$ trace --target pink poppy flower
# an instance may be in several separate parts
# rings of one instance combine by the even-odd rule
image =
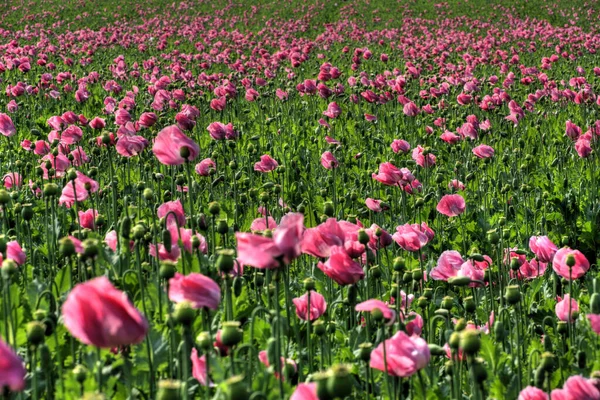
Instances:
[[[519,394],[517,400],[548,400],[548,396],[547,393],[540,389],[536,387],[532,386],[528,386],[522,390]]]
[[[207,372],[206,359],[205,355],[198,357],[198,353],[196,348],[193,348],[191,352],[190,359],[192,363],[192,376],[203,386],[208,386],[212,387],[214,386],[213,382],[209,379]]]
[[[192,307],[197,309],[206,307],[213,310],[217,310],[219,306],[221,298],[221,291],[219,285],[209,278],[199,273],[191,273],[185,276],[177,272],[174,277],[169,280],[169,290],[168,295],[170,300],[176,303],[187,301],[191,303]]]
[[[571,298],[569,294],[566,294],[563,300],[560,296],[557,296],[558,302],[555,307],[555,313],[557,317],[560,321],[568,321],[570,316],[571,323],[575,321],[575,318],[572,313],[579,312],[579,306],[576,300]],[[571,314],[569,314],[569,306],[571,310]]]
[[[484,159],[493,157],[494,153],[494,149],[490,146],[482,144],[472,149],[473,154],[477,157],[480,158]]]
[[[94,229],[95,225],[95,220],[98,215],[98,214],[97,210],[93,209],[89,209],[85,211],[78,211],[79,217],[80,226],[83,228],[92,229]]]
[[[567,247],[564,247],[557,251],[552,262],[553,270],[560,276],[569,280],[573,280],[581,278],[589,270],[590,266],[589,262],[585,256],[578,250],[573,250]],[[574,264],[571,268],[567,264],[567,260],[571,255],[574,259]]]
[[[417,224],[407,224],[396,227],[396,231],[392,236],[393,240],[403,249],[407,251],[416,252],[430,242],[434,236],[433,230],[427,226],[427,225],[424,221],[421,225]]]
[[[308,308],[308,303],[309,297],[308,293],[306,293],[300,297],[292,299],[296,309],[296,313],[299,318],[305,321],[309,320],[313,321],[317,319],[325,313],[327,306],[325,299],[322,295],[312,290],[310,292],[310,311]]]
[[[465,201],[463,197],[457,194],[443,196],[439,202],[436,208],[438,212],[446,216],[451,217],[458,216],[464,213],[466,206]]]
[[[320,160],[323,167],[327,169],[331,169],[336,168],[340,165],[338,161],[333,154],[329,151],[325,151],[322,155]]]
[[[371,312],[376,309],[381,311],[388,324],[392,324],[394,321],[396,316],[396,312],[388,306],[388,304],[380,300],[376,299],[371,299],[360,303],[355,306],[355,311],[362,312]]]
[[[209,176],[216,171],[216,164],[212,159],[208,158],[207,158],[196,164],[195,169],[196,173],[200,175],[201,176],[205,177]]]
[[[364,272],[361,266],[349,256],[343,246],[333,246],[329,249],[330,253],[329,259],[325,263],[319,262],[317,266],[320,270],[337,283],[342,286],[354,284],[364,278]]]
[[[294,392],[290,398],[290,400],[318,400],[317,391],[317,383],[299,383]]]
[[[541,262],[546,263],[552,262],[555,255],[558,249],[556,245],[546,236],[532,236],[529,241],[529,245],[530,249],[536,256]]]
[[[254,164],[254,170],[259,172],[266,173],[270,172],[274,170],[279,166],[278,162],[268,155],[265,155],[261,156],[261,161]]]
[[[407,141],[403,140],[395,139],[391,144],[392,151],[395,153],[399,153],[399,152],[403,153],[407,153],[410,149],[410,145]]]
[[[12,136],[16,134],[16,130],[11,118],[7,114],[1,113],[0,113],[0,133],[5,136],[9,137]]]
[[[19,392],[25,389],[26,382],[25,377],[27,372],[25,368],[23,360],[17,355],[13,349],[0,338],[0,363],[2,374],[0,374],[0,396],[4,393],[4,388],[8,388],[12,392]]]
[[[378,345],[376,349],[371,353],[370,366],[372,368],[386,372],[390,375],[398,377],[408,377],[413,375],[428,365],[431,356],[429,348],[425,340],[416,336],[409,336],[402,331],[398,331],[392,338],[386,340]],[[385,352],[386,362],[384,362],[384,353],[383,346],[385,346]]]
[[[380,200],[373,199],[368,197],[365,201],[366,206],[372,211],[375,212],[379,212],[390,209],[389,208],[389,206],[388,206]]]
[[[187,161],[193,161],[198,155],[200,150],[198,145],[188,137],[175,125],[172,125],[161,130],[155,139],[152,150],[159,161],[165,165],[179,165],[183,164]],[[183,153],[186,157],[182,156]]]
[[[171,201],[166,202],[159,206],[157,210],[157,214],[158,218],[162,218],[169,215],[166,225],[168,226],[173,224],[175,222],[174,218],[176,219],[177,223],[180,227],[184,226],[186,221],[185,213],[181,202],[178,198],[177,200]]]

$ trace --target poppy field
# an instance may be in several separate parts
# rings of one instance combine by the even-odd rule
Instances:
[[[285,0],[143,2],[31,0],[0,5],[0,294],[0,396],[4,399],[201,399],[230,400],[439,399],[600,400],[600,165],[597,148],[600,144],[600,4],[596,1],[464,1],[428,2]]]

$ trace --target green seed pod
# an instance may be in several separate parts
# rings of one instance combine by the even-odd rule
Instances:
[[[356,303],[357,295],[357,287],[354,285],[348,287],[347,297],[350,304],[354,304]]]
[[[351,375],[348,367],[340,364],[335,366],[331,368],[331,374],[328,379],[327,384],[327,388],[331,396],[342,399],[348,396],[352,393],[353,384]]]
[[[26,334],[28,342],[32,345],[36,346],[42,343],[45,339],[45,327],[42,322],[36,321],[32,321],[27,324],[26,329]]]
[[[511,285],[506,288],[505,296],[504,296],[508,303],[512,305],[514,305],[520,302],[521,298],[521,294],[519,290],[519,286],[517,285]]]
[[[368,342],[364,342],[359,345],[358,358],[364,362],[369,362],[370,360],[372,349],[372,343]]]
[[[325,202],[323,206],[324,208],[324,214],[329,217],[333,217],[334,215],[334,207],[332,202]]]
[[[162,232],[161,237],[162,235],[162,241],[165,248],[166,249],[171,249],[172,247],[172,239],[171,234],[169,230],[164,229]]]
[[[174,310],[173,314],[175,322],[181,325],[186,326],[190,326],[194,320],[196,316],[196,311],[192,308],[191,303],[185,301],[176,304]]]
[[[157,395],[156,400],[180,400],[181,396],[181,381],[177,380],[160,380],[158,384],[158,391]]]
[[[216,262],[216,266],[219,271],[225,274],[227,274],[233,270],[234,266],[234,251],[230,249],[225,249],[218,251],[218,256]]]
[[[238,375],[227,379],[224,383],[224,387],[226,391],[226,400],[249,400],[249,394],[248,389],[246,385],[242,376]]]
[[[241,295],[243,288],[244,282],[244,278],[238,276],[234,278],[233,283],[233,290],[234,296],[238,297]]]
[[[240,323],[236,321],[229,321],[223,323],[223,327],[221,333],[221,341],[225,346],[230,347],[234,346],[240,342],[243,338],[243,333],[240,328]]]
[[[128,239],[130,238],[131,228],[131,219],[128,217],[124,217],[121,222],[120,231],[120,236],[123,238]]]
[[[87,376],[87,368],[82,365],[76,365],[73,370],[73,373],[75,378],[77,382],[81,384],[82,383],[86,380]]]
[[[460,347],[465,353],[469,355],[473,355],[477,353],[481,346],[481,341],[479,331],[470,329],[462,332],[460,336]]]
[[[159,274],[162,279],[167,280],[171,279],[175,274],[177,272],[176,265],[173,263],[169,261],[162,261],[160,265]]]

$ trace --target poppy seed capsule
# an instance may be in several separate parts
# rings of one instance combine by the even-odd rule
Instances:
[[[565,262],[567,266],[571,268],[572,267],[576,264],[575,256],[571,253],[567,255]]]
[[[453,332],[450,336],[450,337],[448,341],[450,347],[455,350],[459,348],[460,344],[460,339],[461,337],[459,332]]]
[[[370,240],[370,238],[366,231],[363,229],[359,229],[358,234],[358,242],[364,245],[368,244]]]
[[[372,347],[372,343],[368,342],[364,342],[359,345],[358,358],[363,361],[365,362],[369,362],[371,357]]]
[[[329,394],[335,398],[340,398],[342,399],[350,395],[352,391],[353,383],[349,368],[347,366],[339,364],[331,368],[331,374],[328,379],[327,383],[327,387]]]
[[[218,252],[218,256],[216,262],[216,266],[219,271],[227,275],[234,267],[234,251],[230,249],[225,249]]]
[[[196,342],[201,349],[206,352],[211,350],[213,346],[213,341],[212,341],[210,333],[205,331],[198,334],[196,338]]]
[[[459,347],[468,355],[474,355],[479,351],[481,346],[481,342],[480,338],[479,331],[473,329],[469,329],[463,331],[460,335],[460,343]]]
[[[304,290],[308,292],[309,291],[315,290],[315,281],[311,278],[306,278],[303,283],[304,285]]]
[[[504,325],[501,321],[497,321],[494,325],[494,335],[495,339],[497,342],[501,342],[504,340],[506,333],[504,326]]]
[[[509,304],[513,305],[519,303],[521,299],[521,294],[519,290],[519,286],[517,285],[511,285],[506,288],[505,297],[505,298]]]
[[[184,301],[175,305],[173,316],[175,321],[181,325],[186,326],[190,326],[193,322],[196,316],[196,311],[192,307],[190,302]]]
[[[5,259],[2,263],[2,268],[0,268],[0,271],[3,279],[7,280],[11,278],[13,274],[17,272],[17,265],[13,260],[9,259]]]
[[[224,383],[226,390],[226,396],[227,400],[246,400],[250,397],[243,377],[239,375],[227,379]]]
[[[568,326],[566,321],[558,321],[557,328],[557,332],[564,335],[565,334],[568,332]]]
[[[442,308],[446,310],[450,310],[452,308],[453,304],[453,298],[449,296],[445,296],[442,300],[441,305]]]
[[[326,327],[323,321],[319,320],[317,320],[312,324],[313,326],[314,331],[317,336],[323,336],[326,332]]]
[[[161,380],[158,384],[157,400],[178,400],[182,397],[180,395],[181,389],[181,382],[177,380]]]
[[[243,338],[243,334],[239,327],[240,327],[240,323],[236,321],[223,322],[223,326],[221,332],[221,341],[225,346],[230,347],[234,346],[240,342]]]
[[[488,375],[487,371],[483,364],[483,360],[481,358],[477,358],[471,365],[472,372],[476,382],[481,384],[483,382],[487,379]]]
[[[87,370],[84,366],[79,364],[75,366],[73,370],[73,374],[77,382],[81,384],[82,383],[86,380],[87,376]]]
[[[455,331],[458,332],[459,332],[465,329],[467,325],[466,319],[462,318],[458,320],[455,326]]]
[[[45,332],[46,328],[45,328],[44,324],[38,321],[32,321],[27,324],[26,329],[26,336],[28,341],[31,345],[36,346],[40,344],[44,341],[45,337]]]
[[[208,209],[210,214],[214,216],[214,215],[218,215],[220,212],[220,206],[218,202],[211,202]]]
[[[59,251],[62,256],[66,258],[71,256],[76,253],[74,252],[76,251],[75,246],[72,240],[68,237],[65,237],[59,240]]]
[[[323,204],[323,211],[325,215],[329,217],[333,217],[334,213],[334,208],[333,203],[328,201]]]
[[[176,269],[176,265],[171,262],[165,261],[161,263],[159,271],[159,274],[162,279],[168,280],[174,277],[175,274],[177,270]]]
[[[216,232],[222,235],[228,234],[229,228],[227,221],[228,220],[222,219],[218,221],[217,222]]]

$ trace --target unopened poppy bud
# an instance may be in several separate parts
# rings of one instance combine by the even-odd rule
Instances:
[[[323,336],[326,332],[326,327],[324,322],[320,320],[316,320],[313,324],[312,323],[314,331],[317,336]]]
[[[31,345],[36,346],[40,344],[44,341],[45,337],[45,332],[46,328],[45,328],[44,324],[38,321],[32,321],[27,324],[26,329],[26,336],[28,341]]]
[[[220,212],[220,206],[218,202],[211,202],[210,204],[209,202],[209,207],[208,209],[210,214],[214,216],[214,215],[218,215]]]
[[[328,379],[327,384],[327,388],[331,396],[342,399],[348,396],[352,393],[353,381],[349,368],[346,365],[340,364],[331,368],[331,374]]]
[[[347,297],[349,302],[353,305],[356,301],[357,297],[357,287],[354,285],[348,287]]]
[[[415,206],[416,208],[420,208],[424,206],[424,202],[425,203],[423,198],[417,198],[415,202]]]
[[[206,215],[203,213],[202,213],[198,215],[197,220],[197,225],[200,230],[204,231],[208,230],[208,224],[206,220]]]
[[[198,236],[194,235],[193,237],[192,235],[191,241],[192,247],[193,249],[197,249],[200,245],[200,238],[199,240]]]
[[[359,229],[358,234],[358,242],[364,245],[368,244],[370,240],[370,238],[366,231],[363,229]]]
[[[130,238],[131,228],[131,219],[127,216],[122,219],[120,229],[120,234],[122,238],[128,239]]]
[[[86,380],[87,376],[87,368],[80,364],[75,366],[73,370],[73,374],[77,382],[81,384],[82,383]]]
[[[317,389],[316,387],[317,398],[320,400],[333,400],[334,396],[330,395],[327,383],[331,374],[330,370],[325,372],[319,372],[312,375],[313,380],[316,382]]]
[[[177,380],[159,380],[158,387],[157,400],[178,400],[182,397],[180,395],[181,389],[181,381]]]
[[[422,296],[417,299],[417,306],[423,309],[428,307],[429,301],[426,297]]]
[[[176,304],[174,310],[173,316],[175,321],[179,324],[185,326],[190,326],[195,319],[196,313],[189,302],[185,301]]]
[[[569,244],[569,237],[567,236],[562,236],[561,241],[562,246],[568,246]]]
[[[472,355],[476,354],[479,350],[481,346],[481,341],[479,331],[472,329],[468,329],[461,332],[460,337],[460,343],[459,347],[468,355]]]
[[[217,225],[216,230],[218,234],[224,235],[228,233],[229,229],[227,221],[228,220],[222,219],[218,221],[217,220]]]
[[[169,231],[166,229],[164,229],[161,234],[162,238],[163,245],[165,248],[166,249],[171,249],[172,247],[172,237],[170,231]]]
[[[105,222],[106,222],[105,217],[101,215],[97,215],[94,221],[96,226],[100,227],[104,226]]]
[[[467,325],[467,323],[465,319],[463,317],[456,322],[455,328],[454,328],[456,332],[459,332],[465,329]]]
[[[444,373],[449,376],[452,376],[454,371],[454,362],[451,360],[447,360],[444,365]]]
[[[227,274],[234,269],[234,251],[230,249],[225,249],[218,252],[218,257],[216,261],[216,266],[218,270],[222,273]]]
[[[461,287],[468,286],[471,282],[471,281],[470,277],[466,276],[454,276],[456,277],[451,277],[448,279],[448,283],[454,286]]]
[[[205,352],[207,352],[211,350],[213,346],[213,342],[211,338],[211,336],[209,332],[202,332],[196,336],[196,342],[201,349]]]
[[[412,272],[405,272],[403,275],[402,279],[404,283],[408,283],[412,282]]]
[[[510,238],[510,229],[503,229],[502,233],[504,241],[505,240],[511,239]]]
[[[460,339],[461,337],[459,332],[453,332],[450,336],[448,342],[449,346],[453,349],[455,350],[459,348],[460,344]]]
[[[453,298],[449,296],[445,296],[442,300],[441,305],[442,308],[448,310],[449,310],[452,308],[453,304]]]
[[[519,303],[521,299],[521,294],[518,285],[511,285],[506,288],[505,296],[504,296],[508,303],[512,305]]]
[[[159,274],[162,279],[167,280],[171,279],[175,274],[177,270],[176,271],[176,266],[174,263],[167,261],[162,261],[160,265]]]
[[[600,314],[600,294],[598,293],[593,293],[591,297],[590,302],[590,306],[592,314]]]
[[[264,283],[264,275],[261,273],[256,273],[254,277],[254,284],[259,287],[262,287]]]
[[[434,344],[428,344],[429,349],[432,356],[443,356],[446,354],[444,348],[438,345]]]
[[[243,338],[243,333],[240,329],[240,323],[236,321],[223,322],[223,326],[221,332],[221,341],[225,346],[230,347],[234,346],[240,342]]]
[[[243,376],[239,375],[230,378],[223,382],[224,388],[225,386],[226,398],[228,400],[245,400],[249,399],[249,394],[248,389],[244,381]]]
[[[334,213],[334,207],[332,202],[325,202],[323,206],[324,206],[323,213],[329,217],[333,217]]]
[[[405,260],[403,257],[396,257],[393,261],[393,267],[394,271],[398,272],[402,272],[404,271],[406,267]]]

